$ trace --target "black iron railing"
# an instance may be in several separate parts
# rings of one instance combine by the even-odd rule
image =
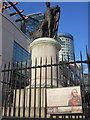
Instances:
[[[5,63],[4,69],[2,71],[2,78],[0,82],[0,83],[2,86],[2,116],[24,117],[41,118],[48,118],[46,117],[53,118],[59,118],[63,119],[70,118],[68,119],[85,118],[89,118],[90,106],[90,99],[86,99],[90,97],[90,59],[88,53],[87,54],[87,60],[82,60],[82,54],[80,54],[80,60],[78,61],[69,61],[65,61],[64,62],[62,57],[62,61],[58,62],[57,57],[56,55],[56,63],[53,63],[52,56],[49,64],[46,57],[45,64],[43,64],[43,58],[40,58],[40,62],[39,64],[37,58],[35,59],[35,63],[33,67],[31,61],[30,66],[27,66],[27,62],[25,63],[24,64],[24,68],[22,65],[23,63],[21,61],[19,64],[19,62],[11,64],[9,62],[8,67]],[[81,88],[82,95],[83,109],[83,113],[81,114],[71,114],[49,115],[47,113],[47,89],[50,88],[56,88],[73,86],[78,86],[78,84]],[[87,76],[88,80],[87,78],[88,85],[84,84],[86,79],[84,75],[84,71],[83,64],[86,64],[88,69]],[[88,88],[88,92],[87,90]]]

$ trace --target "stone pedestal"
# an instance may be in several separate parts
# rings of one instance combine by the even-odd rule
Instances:
[[[60,46],[59,42],[54,39],[50,38],[40,38],[35,40],[30,44],[31,55],[32,61],[32,65],[34,65],[35,61],[34,63],[36,57],[38,60],[39,61],[42,56],[43,60],[43,64],[45,64],[45,59],[47,56],[48,62],[46,62],[50,64],[50,59],[52,55],[53,63],[56,62],[55,57],[56,59],[56,54],[57,56],[59,51],[61,48],[61,44]]]
[[[37,39],[30,44],[31,55],[32,65],[33,68],[31,70],[31,87],[29,86],[26,87],[25,92],[25,116],[28,116],[29,106],[30,105],[30,117],[34,118],[32,117],[36,116],[34,117],[39,118],[40,112],[40,108],[41,110],[41,118],[43,118],[45,117],[46,107],[46,96],[47,88],[45,87],[50,87],[51,89],[51,85],[55,87],[57,87],[57,79],[58,81],[58,87],[60,87],[60,82],[59,76],[57,78],[57,66],[52,66],[51,68],[51,63],[54,64],[58,63],[58,57],[56,60],[56,55],[58,56],[59,51],[61,47],[59,43],[55,40],[51,38],[41,38]],[[21,92],[20,105],[20,116],[22,116],[23,112],[22,113],[23,107],[23,101],[24,95],[24,91],[22,88]],[[17,98],[16,106],[17,112],[18,114],[18,109],[17,109],[19,101],[19,90],[17,90],[17,95],[16,100]],[[42,65],[45,65],[46,65],[46,58],[47,60],[47,66],[49,64],[50,66],[46,67]],[[59,74],[60,76],[59,68],[58,66],[58,76]],[[39,67],[41,64],[42,66],[41,68]],[[42,57],[42,62],[40,62],[41,60]],[[40,80],[41,82],[41,87],[40,84]],[[30,93],[30,89],[31,91],[31,96]],[[37,62],[36,64],[36,60],[37,58]],[[37,67],[36,69],[35,66],[37,66]],[[52,80],[52,85],[51,83]],[[35,110],[35,115],[34,113]],[[47,83],[46,81],[47,79]],[[35,83],[36,81],[36,85]],[[47,116],[49,116],[48,114]],[[29,103],[30,101],[30,104]]]
[[[61,49],[61,44],[60,46],[59,42],[54,39],[50,38],[47,38],[43,37],[45,38],[40,38],[35,40],[30,44],[31,56],[32,62],[32,66],[35,66],[35,62],[36,63],[38,67],[39,65],[40,67],[40,62],[42,58],[42,62],[41,64],[44,65],[46,64],[46,58],[47,60],[47,65],[50,64],[54,64],[58,63],[59,50]],[[47,67],[47,86],[50,86],[51,82],[50,84],[51,80],[51,74],[52,74],[52,78],[53,80],[51,81],[55,82],[53,84],[55,85],[56,84],[57,76],[56,66],[55,65],[52,69],[52,73],[51,72],[51,67]],[[36,86],[38,86],[40,82],[40,70],[41,69],[37,68],[36,75],[36,82],[37,82]],[[41,77],[42,79],[41,83],[42,81],[41,85],[44,86],[45,84],[45,67],[42,67],[42,73]],[[34,86],[35,82],[35,71],[33,68],[32,73],[32,86]],[[36,62],[34,61],[37,61],[37,64]],[[59,77],[58,78],[59,80]]]

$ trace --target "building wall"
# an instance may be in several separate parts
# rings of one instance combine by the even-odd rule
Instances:
[[[72,35],[64,33],[59,33],[58,36],[61,40],[62,42],[61,49],[59,53],[59,60],[62,61],[62,54],[64,59],[64,60],[68,60],[68,56],[69,56],[69,60],[74,60],[74,43]]]
[[[12,18],[7,14],[0,14],[2,17],[2,59],[3,63],[1,64],[6,64],[4,63],[8,64],[7,63],[12,61],[13,51],[13,47],[14,41],[15,41],[27,51],[29,52],[29,47],[30,41],[25,35],[18,27],[16,24],[18,23],[14,22]]]

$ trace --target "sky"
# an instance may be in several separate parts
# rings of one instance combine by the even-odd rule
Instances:
[[[58,32],[61,33],[67,33],[71,34],[74,38],[74,48],[75,52],[76,60],[81,60],[79,59],[80,57],[80,51],[82,51],[83,58],[85,61],[86,57],[86,44],[88,47],[88,2],[51,2],[51,7],[57,5],[59,5],[61,10],[59,23],[59,27]],[[17,6],[17,7],[19,10],[24,9],[24,10],[23,14],[27,15],[28,14],[36,13],[37,12],[41,12],[43,15],[46,8],[45,2],[19,2]]]

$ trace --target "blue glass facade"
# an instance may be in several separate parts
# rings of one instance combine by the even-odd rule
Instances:
[[[25,63],[27,61],[29,65],[30,61],[30,53],[29,53],[17,43],[15,42],[14,41],[13,52],[13,62],[20,62]]]
[[[22,26],[25,26],[23,27],[22,28],[21,30],[25,33],[28,38],[30,38],[29,32],[31,32],[35,30],[35,28],[36,30],[42,20],[44,19],[44,16],[40,13],[33,13],[35,14],[30,14],[25,16],[29,17],[26,21],[26,22],[25,24],[23,20],[22,22]]]

